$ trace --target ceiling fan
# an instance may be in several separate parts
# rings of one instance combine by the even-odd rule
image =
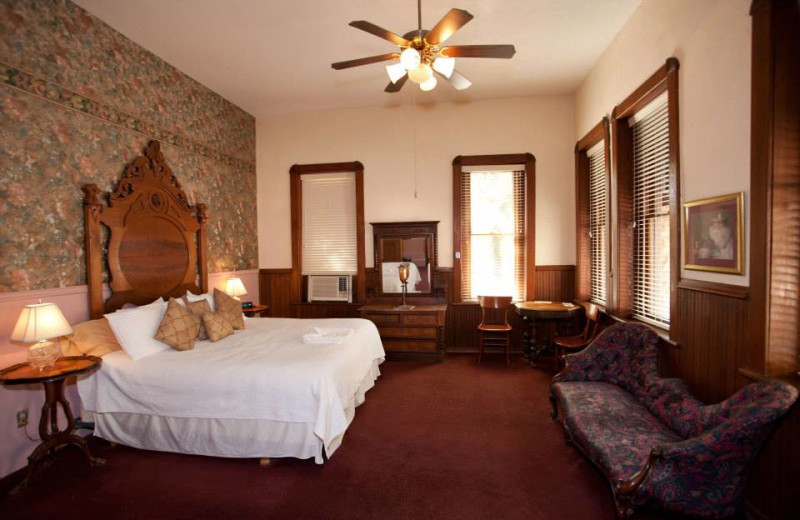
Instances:
[[[455,70],[455,58],[499,58],[510,59],[515,53],[514,45],[465,45],[445,46],[444,42],[458,30],[472,19],[473,15],[465,10],[453,8],[430,30],[423,30],[421,18],[421,0],[418,0],[418,28],[401,36],[364,20],[352,21],[349,25],[389,41],[398,46],[399,50],[395,52],[346,61],[333,63],[332,68],[338,70],[398,59],[399,62],[386,66],[387,72],[391,81],[385,89],[388,93],[398,92],[409,79],[420,85],[420,89],[426,91],[432,90],[437,84],[437,76],[443,78],[458,90],[464,90],[472,84],[469,80]]]

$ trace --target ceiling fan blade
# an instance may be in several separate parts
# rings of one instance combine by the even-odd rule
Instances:
[[[387,54],[379,55],[346,61],[334,63],[330,66],[334,69],[339,70],[360,66],[399,58],[399,53],[389,53]]]
[[[514,45],[463,45],[459,46],[450,46],[441,50],[442,56],[457,58],[500,58],[509,59],[513,57],[516,51]]]
[[[453,8],[426,34],[425,39],[430,45],[438,45],[442,43],[455,33],[458,29],[470,21],[474,16],[465,10]]]
[[[455,89],[460,91],[469,88],[472,84],[469,80],[458,72],[454,70],[449,78],[438,72],[434,70],[434,73],[440,77],[451,84]]]
[[[399,46],[407,46],[411,44],[411,42],[392,32],[366,21],[360,20],[350,22],[350,26],[357,28],[374,35],[387,40]]]
[[[385,89],[385,92],[392,93],[399,92],[400,90],[408,80],[408,74],[402,77],[395,83],[390,82]]]

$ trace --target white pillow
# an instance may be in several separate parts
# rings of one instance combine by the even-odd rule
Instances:
[[[147,305],[138,306],[131,304],[127,303],[126,305],[131,305],[128,307],[124,307],[116,310],[115,312],[124,312],[132,310],[154,306],[164,307],[162,308],[166,309],[166,303],[162,296]]]
[[[216,312],[214,301],[213,293],[205,293],[200,295],[196,295],[187,290],[186,297],[187,302],[191,303],[203,300],[203,299],[207,300],[209,305],[212,312]]]
[[[123,350],[135,361],[142,358],[170,348],[169,346],[154,338],[166,311],[167,303],[162,301],[122,312],[109,313],[105,315],[116,338]]]

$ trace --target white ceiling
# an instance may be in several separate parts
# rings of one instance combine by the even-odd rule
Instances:
[[[451,44],[514,44],[517,52],[511,60],[458,58],[456,69],[473,82],[472,87],[460,93],[442,81],[433,92],[422,92],[409,81],[398,95],[382,92],[389,80],[381,63],[337,71],[330,68],[331,63],[396,51],[396,45],[347,25],[352,20],[366,20],[401,35],[417,27],[417,1],[405,0],[73,0],[123,34],[255,116],[361,106],[385,106],[410,103],[413,91],[419,103],[505,98],[573,92],[639,4],[641,0],[422,0],[422,28],[429,29],[453,6],[467,10],[476,17],[447,41]]]

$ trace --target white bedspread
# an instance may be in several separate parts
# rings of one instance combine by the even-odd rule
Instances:
[[[276,318],[262,318],[247,320],[246,328],[219,342],[199,341],[193,350],[183,352],[171,349],[134,361],[120,350],[104,356],[101,370],[78,382],[78,389],[85,409],[96,412],[121,412],[182,418],[256,419],[313,424],[314,434],[326,444],[344,432],[348,425],[345,409],[350,405],[359,386],[385,355],[377,329],[370,321],[358,319],[303,320]],[[342,345],[303,344],[302,335],[313,331],[315,327],[347,327],[354,331]]]

